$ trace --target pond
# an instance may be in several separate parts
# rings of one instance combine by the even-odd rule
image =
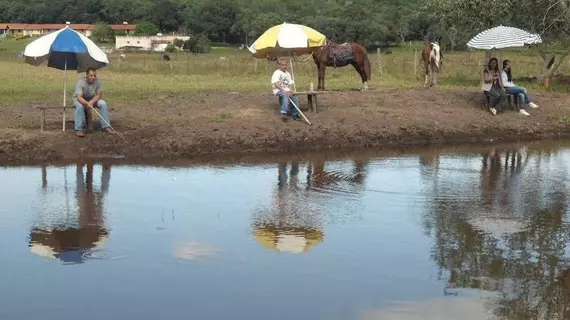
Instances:
[[[568,200],[570,142],[553,142],[496,146],[473,146],[423,149],[416,151],[365,151],[359,153],[287,155],[236,160],[129,163],[117,159],[60,164],[0,167],[0,255],[2,259],[0,278],[0,319],[119,319],[463,319],[562,319],[570,301],[570,280]]]

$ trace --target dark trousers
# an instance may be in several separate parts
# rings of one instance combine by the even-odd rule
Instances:
[[[498,85],[493,85],[490,90],[485,93],[489,96],[490,107],[493,108],[502,110],[503,109],[508,98],[508,94],[503,91]]]

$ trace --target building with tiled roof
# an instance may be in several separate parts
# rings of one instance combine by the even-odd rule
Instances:
[[[16,23],[0,23],[0,30],[4,30],[11,34],[18,35],[40,36],[65,27],[66,23],[58,24],[38,24]],[[70,28],[82,33],[87,36],[91,36],[92,32],[95,28],[95,24],[69,24]],[[133,34],[137,25],[122,23],[124,24],[113,25],[109,25],[113,31],[123,31],[127,34]]]

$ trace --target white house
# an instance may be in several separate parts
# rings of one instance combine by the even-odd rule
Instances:
[[[171,43],[176,39],[180,39],[184,41],[190,39],[190,36],[174,35],[164,35],[160,36],[115,36],[115,48],[119,49],[127,47],[130,48],[139,48],[146,51],[164,51],[167,45]]]

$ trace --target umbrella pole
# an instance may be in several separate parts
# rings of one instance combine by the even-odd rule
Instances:
[[[63,122],[62,127],[63,125],[63,131],[65,131],[66,111],[66,98],[67,80],[67,55],[65,59],[64,72],[64,87],[63,106],[63,113],[62,111],[63,117]]]
[[[291,53],[289,53],[289,57],[291,68],[291,72],[293,80],[293,91],[296,92],[296,83],[294,75],[293,60],[291,56]]]

